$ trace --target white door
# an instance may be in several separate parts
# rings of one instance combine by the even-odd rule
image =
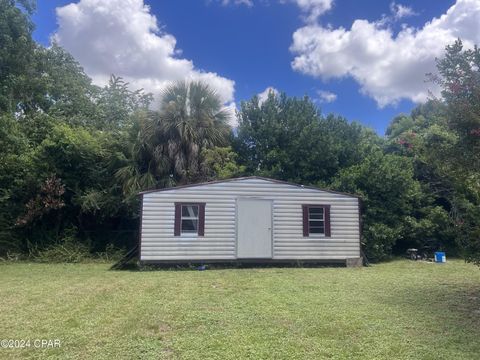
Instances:
[[[272,258],[272,201],[270,200],[244,198],[237,200],[237,258]]]

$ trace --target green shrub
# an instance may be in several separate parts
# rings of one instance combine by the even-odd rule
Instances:
[[[96,258],[102,261],[108,262],[112,262],[120,260],[125,254],[125,250],[116,247],[112,244],[108,244],[106,247],[105,251],[101,252],[97,252],[95,255]]]
[[[45,249],[39,251],[35,253],[31,256],[34,260],[40,262],[59,263],[63,262],[68,263],[77,263],[85,261],[91,257],[90,253],[85,245],[77,242],[65,242],[51,245]]]
[[[39,249],[36,247],[30,248],[30,258],[35,261],[41,262],[62,263],[77,263],[85,261],[92,258],[89,248],[86,244],[79,242],[75,235],[75,229],[69,229],[65,234],[61,241],[50,245],[43,249]]]
[[[385,260],[391,257],[392,253],[392,249],[396,242],[398,238],[399,234],[398,230],[391,228],[384,224],[378,223],[374,223],[369,226],[366,226],[364,230],[363,237],[367,239],[366,244],[366,252],[369,260],[374,261],[380,261]]]

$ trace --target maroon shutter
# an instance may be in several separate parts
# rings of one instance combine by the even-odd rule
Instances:
[[[199,215],[198,234],[200,236],[204,236],[205,226],[205,203],[200,203],[199,206]]]
[[[330,205],[324,205],[324,209],[325,227],[325,236],[327,237],[331,237],[331,233],[330,218]]]
[[[308,217],[308,205],[302,205],[303,211],[303,235],[304,237],[308,237],[309,236]]]
[[[175,212],[174,231],[174,236],[180,236],[181,232],[181,203],[175,203]]]

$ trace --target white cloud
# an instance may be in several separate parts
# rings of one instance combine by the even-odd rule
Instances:
[[[224,109],[228,114],[229,119],[228,122],[231,127],[234,128],[238,127],[237,110],[238,110],[235,102],[232,102],[223,107],[225,108]]]
[[[135,88],[143,88],[157,95],[165,85],[175,80],[204,80],[214,88],[226,104],[234,100],[234,82],[213,72],[206,72],[195,68],[193,62],[179,57],[180,52],[176,47],[175,37],[160,30],[156,17],[150,13],[150,8],[141,0],[83,0],[56,9],[57,15],[58,29],[53,38],[76,58],[97,85],[105,84],[111,74],[121,76]]]
[[[330,103],[336,100],[337,99],[337,95],[336,94],[329,91],[321,90],[317,90],[317,94],[319,97],[319,101],[322,103]]]
[[[381,28],[381,27],[385,27],[393,24],[399,21],[404,18],[419,15],[411,7],[395,3],[396,2],[390,2],[390,15],[382,15],[381,19],[376,21],[377,26]],[[407,25],[402,24],[403,27],[406,27]]]
[[[309,22],[312,22],[318,19],[318,17],[322,15],[333,7],[333,0],[290,0],[297,4],[297,5],[306,16],[306,20]]]
[[[419,29],[406,26],[397,34],[382,24],[365,20],[355,20],[350,29],[325,27],[318,24],[309,24],[297,30],[293,35],[293,42],[290,49],[295,55],[291,67],[297,71],[323,79],[351,77],[360,84],[361,92],[375,99],[380,107],[396,103],[402,99],[409,99],[415,102],[424,102],[428,97],[428,91],[439,92],[432,83],[425,83],[425,74],[435,70],[435,57],[443,57],[445,45],[455,42],[460,37],[468,48],[480,42],[480,0],[458,0],[445,14],[426,23]]]
[[[280,4],[291,3],[295,3],[300,9],[305,17],[306,22],[313,22],[320,16],[332,8],[334,0],[277,0]],[[253,0],[207,0],[207,3],[211,3],[213,1],[217,2],[224,6],[233,5],[244,5],[248,7],[253,7],[256,2]],[[262,4],[267,5],[271,2],[268,0],[258,0],[257,3],[264,3]]]
[[[417,15],[417,13],[410,7],[392,2],[390,5],[390,10],[395,20],[398,20],[403,18]]]
[[[276,88],[269,86],[262,92],[257,95],[259,99],[259,104],[261,104],[267,100],[270,93],[271,92],[276,96],[280,95],[279,94],[279,92]]]

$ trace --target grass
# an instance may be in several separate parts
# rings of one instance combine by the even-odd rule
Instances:
[[[108,271],[109,264],[52,264],[6,263],[0,265],[0,339],[61,339],[61,347],[53,349],[0,349],[0,358],[119,359],[469,359],[479,359],[480,352],[480,269],[458,260],[440,264],[400,260],[360,269],[334,268],[282,268],[228,269],[200,271]]]

